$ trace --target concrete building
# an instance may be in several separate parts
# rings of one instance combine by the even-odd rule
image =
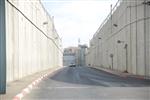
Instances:
[[[119,0],[116,4],[114,8],[112,8],[110,13],[108,16],[101,25],[96,32],[90,42],[90,49],[89,47],[88,52],[86,55],[86,64],[98,68],[102,67],[123,72],[128,72],[137,75],[150,76],[150,24],[150,1],[148,0],[134,0],[131,2],[127,0]]]
[[[64,66],[68,66],[72,64],[76,64],[77,60],[77,55],[76,57],[78,48],[76,47],[67,47],[69,48],[65,48],[63,54],[63,64]]]
[[[69,47],[64,49],[63,58],[63,65],[65,66],[69,66],[70,64],[74,64],[78,66],[85,66],[86,65],[85,62],[85,54],[87,50],[87,46],[85,45],[78,45],[78,47]]]
[[[80,66],[85,66],[86,65],[85,62],[85,55],[87,50],[87,46],[85,45],[78,45],[77,59],[77,65]]]
[[[44,8],[40,0],[27,0],[29,1],[21,0],[0,0],[0,93],[5,93],[6,87],[6,83],[9,82],[22,78],[28,75],[54,67],[62,66],[62,54],[61,39],[60,39],[54,26],[53,19],[47,12]]]

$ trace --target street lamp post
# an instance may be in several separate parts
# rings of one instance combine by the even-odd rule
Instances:
[[[126,68],[125,72],[128,73],[128,46],[129,45],[125,44],[124,48],[126,52]]]
[[[101,37],[99,37],[98,40],[98,58],[100,58],[101,55],[100,52],[101,54],[100,50],[99,45],[100,47],[100,42],[99,42],[101,39]],[[98,59],[101,60],[102,60],[102,59]],[[100,62],[100,61],[99,60],[99,62]]]
[[[117,43],[120,43],[118,44],[123,43],[124,44],[124,48],[126,53],[126,68],[124,72],[128,73],[128,45],[129,44],[125,43],[125,41],[118,40]]]
[[[112,71],[113,69],[113,59],[114,55],[112,54],[110,54],[112,65]]]

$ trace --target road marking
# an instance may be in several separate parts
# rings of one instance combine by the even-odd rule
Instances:
[[[49,76],[47,75],[50,75],[54,72],[60,69],[62,67],[59,67],[55,69],[54,70],[49,72],[49,73],[42,76],[35,80],[24,89],[12,99],[15,100],[20,100],[26,95],[31,92],[31,91],[33,88],[34,87],[40,83],[41,81],[47,77]]]

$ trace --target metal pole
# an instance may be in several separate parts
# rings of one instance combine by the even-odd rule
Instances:
[[[101,52],[99,47],[100,45],[100,40],[101,38],[99,36],[98,41],[98,66],[101,66],[101,60],[103,59],[100,59],[101,53],[100,55]]]
[[[101,63],[100,54],[100,48],[99,50],[100,43],[100,39],[98,39],[98,65],[99,67]]]
[[[6,39],[5,24],[5,0],[0,0],[0,94],[5,94],[6,92]]]
[[[112,58],[112,71],[113,69],[113,56]]]
[[[129,45],[125,44],[126,56],[126,72],[128,72],[128,46]]]
[[[110,55],[112,62],[111,61],[112,65],[112,71],[113,69],[113,56],[115,55],[111,54]]]

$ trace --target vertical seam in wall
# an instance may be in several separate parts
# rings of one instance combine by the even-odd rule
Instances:
[[[138,59],[137,56],[138,58],[137,54],[138,56],[137,50],[138,52],[137,48],[138,50],[137,45],[138,47],[137,40],[137,6],[135,7],[136,13],[135,11],[136,15],[136,74],[138,74],[138,64],[137,63]],[[137,4],[137,0],[136,1],[136,6]]]
[[[131,70],[131,72],[133,72],[132,59],[132,39],[131,30],[131,26],[132,24],[130,24],[130,64],[131,68],[130,66]],[[130,23],[131,23],[131,7],[128,7],[130,8]],[[131,6],[131,2],[130,1],[130,6]]]
[[[148,56],[147,51],[147,39],[146,26],[146,19],[144,19],[144,59],[145,63],[144,61],[145,65],[145,78],[147,75],[147,69],[148,71],[147,66],[147,62],[148,64],[147,59],[147,54]],[[146,18],[146,5],[144,5],[144,18]],[[146,0],[143,1],[146,2]],[[149,48],[149,47],[148,46],[148,48]]]
[[[128,38],[127,33],[127,26],[125,29],[126,42],[127,46],[128,44],[128,43],[127,36]],[[128,56],[126,56],[126,69],[128,72]],[[126,7],[125,18],[125,24],[127,24],[127,9]],[[127,3],[126,1],[126,5],[127,7]],[[128,48],[127,49],[128,51]]]
[[[146,39],[145,28],[146,24],[145,23],[145,19],[144,21],[144,61],[145,73],[145,77],[146,75]],[[145,4],[144,6],[144,19],[145,17]],[[143,1],[145,2],[146,0]]]

